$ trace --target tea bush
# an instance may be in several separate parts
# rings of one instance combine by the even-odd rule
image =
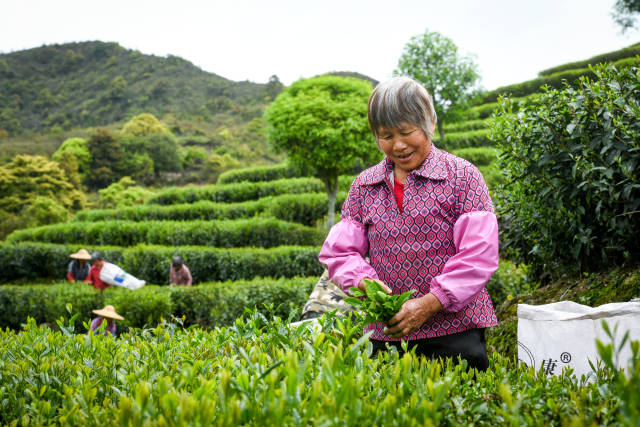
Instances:
[[[460,132],[484,129],[488,127],[488,122],[484,119],[474,119],[470,120],[448,123],[444,124],[444,129],[446,133]]]
[[[295,167],[288,164],[278,164],[280,165],[262,166],[239,169],[234,169],[223,173],[218,177],[217,184],[226,184],[246,181],[247,182],[260,182],[299,177],[310,175],[304,174]]]
[[[491,145],[491,141],[488,139],[489,131],[488,129],[480,129],[471,131],[450,133],[446,134],[444,140],[434,139],[434,143],[438,146],[448,151],[462,148],[487,146]]]
[[[134,330],[115,339],[102,336],[75,335],[71,326],[65,326],[60,333],[37,327],[32,319],[21,332],[0,331],[0,421],[4,424],[39,425],[284,425],[444,425],[533,425],[638,425],[637,407],[640,383],[640,357],[636,343],[632,368],[626,373],[606,369],[589,381],[574,378],[569,372],[550,377],[493,354],[488,372],[475,375],[449,362],[429,361],[409,353],[402,356],[395,350],[370,358],[371,347],[365,338],[359,338],[349,320],[332,322],[326,318],[321,320],[319,333],[311,333],[304,325],[293,329],[279,319],[269,320],[261,313],[254,312],[228,326],[209,331],[193,328],[182,330],[173,324],[164,324],[152,329]]]
[[[590,65],[596,65],[602,63],[613,62],[628,58],[634,58],[640,54],[640,44],[634,44],[634,45],[615,51],[602,54],[593,57],[586,60],[563,64],[542,71],[538,73],[541,76],[550,75],[562,71],[579,68],[586,68]]]
[[[118,265],[131,274],[150,283],[161,284],[168,284],[170,263],[173,255],[178,254],[182,256],[190,270],[195,283],[213,281],[249,279],[256,276],[267,277],[318,276],[322,273],[322,267],[317,258],[320,247],[296,246],[282,246],[268,249],[260,248],[231,248],[227,249],[189,246],[179,246],[173,247],[140,245],[132,247],[89,246],[85,249],[102,251],[105,260]],[[69,259],[69,255],[80,249],[80,245],[68,245],[33,243],[24,243],[0,245],[0,283],[18,280],[47,279],[63,279]]]
[[[107,221],[63,223],[15,231],[5,240],[9,243],[28,241],[67,244],[65,243],[123,246],[133,246],[139,244],[155,244],[169,246],[179,246],[184,245],[218,247],[271,247],[283,245],[320,245],[326,236],[324,231],[299,224],[281,221],[273,218],[254,218],[250,219],[204,221],[200,220],[188,221]]]
[[[594,270],[627,260],[637,259],[640,255],[640,240],[636,237],[640,225],[640,126],[640,68],[600,67],[595,70],[597,82],[582,78],[577,87],[568,87],[563,90],[548,90],[542,95],[533,98],[515,114],[510,111],[508,101],[504,102],[494,120],[491,138],[504,153],[499,162],[506,178],[504,189],[498,192],[497,203],[504,249],[514,261],[531,265],[534,276],[547,278],[578,270]]]
[[[220,185],[209,185],[198,187],[173,187],[158,192],[147,200],[147,204],[169,205],[174,204],[191,203],[203,200],[226,203],[240,202],[250,200],[255,200],[263,197],[284,194],[295,194],[324,192],[325,188],[321,181],[315,178],[295,178],[293,179],[284,179],[273,181],[254,183],[245,182]],[[350,176],[340,176],[339,181],[339,191],[348,191],[354,177]]]
[[[310,193],[306,194],[288,194],[266,197],[253,201],[234,203],[219,203],[208,201],[163,206],[159,205],[148,205],[117,209],[84,210],[77,213],[72,221],[83,222],[113,220],[148,221],[157,220],[203,220],[249,218],[256,216],[274,217],[281,220],[299,223],[306,225],[313,225],[326,215],[328,199],[326,193]],[[339,212],[347,194],[342,192],[337,195],[336,211]]]
[[[499,106],[499,102],[491,102],[489,103],[485,103],[470,108],[466,111],[469,120],[474,119],[481,119],[486,120],[497,110]]]
[[[130,327],[156,326],[164,319],[169,319],[173,316],[183,318],[184,326],[197,325],[204,328],[232,324],[235,319],[242,316],[247,308],[255,308],[260,311],[265,311],[265,305],[273,307],[274,313],[285,318],[300,311],[317,281],[316,277],[297,277],[284,279],[257,278],[245,280],[208,283],[190,287],[180,286],[163,286],[147,285],[135,291],[119,288],[108,288],[102,292],[94,290],[90,285],[61,283],[46,285],[0,286],[0,328],[9,328],[19,330],[29,317],[34,318],[37,323],[55,325],[55,320],[67,314],[67,304],[72,304],[73,312],[78,314],[77,327],[97,316],[91,312],[108,304],[113,305],[118,313],[125,317],[125,321],[118,321],[118,333],[125,331]]]
[[[571,69],[560,71],[552,74],[546,75],[527,81],[511,85],[498,88],[487,93],[482,100],[486,103],[494,102],[501,96],[505,95],[516,97],[522,97],[537,92],[544,86],[560,89],[567,83],[571,85],[575,84],[581,78],[597,79],[598,75],[594,72],[592,68],[584,67],[586,68]],[[611,65],[620,68],[631,66],[637,66],[640,62],[640,58],[633,57],[621,59],[612,63]]]
[[[504,301],[525,294],[527,294],[535,290],[539,284],[532,280],[529,267],[515,264],[509,260],[501,259],[498,268],[489,281],[486,286],[495,308],[499,307]]]
[[[464,148],[450,151],[451,153],[468,161],[478,167],[483,166],[487,166],[491,164],[496,163],[498,159],[498,153],[496,149],[492,147],[475,147],[471,148]]]

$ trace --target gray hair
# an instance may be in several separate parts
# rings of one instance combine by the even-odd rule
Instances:
[[[377,141],[378,137],[377,131],[380,127],[391,128],[397,128],[404,122],[419,127],[430,142],[432,138],[434,126],[437,119],[430,94],[420,83],[408,77],[395,77],[378,84],[370,96],[368,104],[368,112],[369,124]]]

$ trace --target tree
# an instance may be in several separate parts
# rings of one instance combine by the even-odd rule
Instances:
[[[88,142],[88,146],[91,157],[91,172],[87,178],[88,185],[93,188],[103,188],[107,186],[118,179],[119,173],[122,166],[122,155],[118,141],[113,136],[109,130],[105,128],[98,128],[91,136]]]
[[[265,91],[267,95],[268,100],[273,100],[278,94],[282,92],[284,85],[280,81],[277,75],[272,75],[269,79],[267,84],[265,88]]]
[[[52,160],[59,162],[61,162],[64,155],[67,151],[76,158],[78,172],[83,179],[89,171],[91,161],[91,157],[88,146],[88,140],[84,138],[72,137],[64,141],[52,156]]]
[[[56,163],[42,156],[19,155],[14,157],[12,161],[0,167],[0,238],[17,228],[45,224],[67,219],[71,211],[81,209],[86,204],[86,197],[69,182],[64,170]]]
[[[620,26],[622,33],[636,26],[638,15],[640,12],[640,0],[616,0],[611,14],[615,23]]]
[[[477,66],[470,57],[461,56],[452,40],[436,32],[431,32],[427,30],[423,34],[412,37],[409,42],[405,45],[394,74],[408,76],[422,83],[432,96],[435,110],[438,117],[437,121],[440,138],[445,139],[443,123],[459,114],[476,90],[476,84],[479,80]]]
[[[171,134],[170,130],[152,114],[147,113],[143,113],[134,117],[125,124],[122,129],[122,136],[129,136],[144,137],[158,134]]]
[[[100,202],[100,207],[105,208],[119,208],[131,206],[138,204],[143,204],[146,199],[152,194],[152,191],[147,190],[143,187],[137,186],[135,181],[126,175],[117,182],[112,184],[104,189],[99,190]]]
[[[143,113],[133,118],[125,124],[122,130],[120,141],[124,151],[132,155],[137,154],[140,160],[145,153],[152,161],[151,168],[157,174],[164,172],[176,172],[181,170],[181,157],[178,151],[178,145],[173,135],[166,125],[161,122],[154,116],[148,113]],[[127,174],[132,174],[140,178],[144,175],[136,174],[136,170],[127,167]]]
[[[347,173],[357,161],[371,162],[380,156],[368,127],[367,110],[368,98],[372,90],[370,83],[358,79],[329,76],[319,76],[314,78],[298,80],[279,95],[267,109],[264,116],[268,126],[268,139],[276,151],[287,153],[291,161],[305,169],[312,169],[325,185],[329,199],[328,210],[328,226],[332,226],[334,222],[335,204],[339,175]]]

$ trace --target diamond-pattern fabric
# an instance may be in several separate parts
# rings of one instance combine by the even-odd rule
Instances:
[[[485,182],[477,168],[467,161],[440,150],[432,145],[430,153],[421,166],[408,174],[405,184],[402,213],[396,204],[389,179],[394,165],[387,157],[377,165],[362,172],[354,181],[342,209],[342,221],[354,221],[364,225],[369,244],[370,263],[382,281],[388,285],[395,295],[415,288],[414,298],[427,294],[430,290],[432,279],[440,274],[445,264],[456,252],[453,237],[454,225],[461,215],[474,211],[494,211]],[[485,286],[471,302],[457,312],[440,312],[430,319],[418,330],[402,338],[412,340],[448,335],[470,329],[496,326],[497,320],[491,300]],[[365,329],[375,331],[370,338],[380,340],[398,340],[382,334],[384,323],[374,323]]]

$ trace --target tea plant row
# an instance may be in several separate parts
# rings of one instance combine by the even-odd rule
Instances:
[[[203,282],[248,279],[259,276],[266,277],[319,276],[322,272],[322,267],[317,258],[319,247],[303,246],[281,246],[273,248],[213,248],[193,246],[158,246],[140,245],[131,247],[97,246],[84,246],[89,250],[99,250],[103,253],[104,259],[118,265],[131,274],[150,283],[167,285],[171,258],[177,254],[181,255],[190,269],[194,283]],[[70,254],[80,249],[81,245],[63,245],[25,242],[21,243],[0,245],[0,283],[18,280],[47,279],[63,279]]]
[[[198,325],[204,328],[231,324],[237,317],[241,317],[247,309],[255,308],[262,312],[268,306],[280,317],[298,316],[318,278],[297,277],[282,279],[258,278],[243,280],[208,283],[190,287],[176,287],[148,285],[135,291],[119,288],[109,288],[100,293],[84,283],[69,284],[60,282],[46,285],[10,285],[0,286],[0,328],[8,327],[18,331],[30,316],[39,324],[47,323],[54,325],[57,318],[68,315],[66,307],[70,302],[73,306],[73,312],[79,315],[75,325],[79,327],[93,318],[92,310],[111,304],[126,320],[117,322],[120,333],[131,327],[157,326],[164,319],[169,319],[173,316],[183,319],[184,325]]]
[[[8,244],[27,241],[65,244],[70,243],[99,245],[132,246],[139,244],[153,244],[171,246],[192,245],[218,248],[237,247],[262,247],[267,248],[284,245],[321,245],[326,231],[272,218],[255,218],[250,219],[205,221],[201,220],[183,221],[106,221],[62,223],[14,231],[7,239]]]
[[[172,187],[159,191],[148,200],[148,204],[156,204],[163,205],[189,203],[205,200],[226,203],[240,202],[250,200],[256,200],[263,197],[285,194],[317,193],[326,191],[324,186],[320,180],[315,178],[294,178],[263,182],[244,182],[221,185],[209,185],[197,187]],[[339,180],[339,189],[346,192],[349,188],[354,177],[350,176],[341,176]]]
[[[311,226],[326,215],[328,199],[326,193],[311,193],[307,194],[288,194],[265,197],[256,200],[234,203],[218,203],[205,200],[196,202],[171,205],[146,205],[115,209],[101,209],[79,211],[72,220],[81,222],[90,221],[119,220],[144,221],[163,220],[204,220],[250,218],[255,216],[272,217],[285,221],[300,223]],[[339,211],[346,197],[346,192],[337,195],[336,207]]]
[[[636,352],[633,370],[623,374],[604,369],[589,382],[573,377],[567,372],[555,377],[520,366],[493,353],[487,373],[467,373],[461,365],[453,366],[451,362],[427,361],[410,353],[400,356],[395,350],[371,358],[371,346],[348,319],[322,319],[320,332],[312,332],[304,326],[291,327],[278,319],[271,321],[256,311],[251,316],[237,319],[232,325],[207,332],[199,328],[183,330],[174,324],[164,324],[152,329],[138,329],[122,335],[116,340],[102,336],[76,335],[72,327],[61,321],[62,332],[39,328],[32,319],[22,332],[0,331],[0,420],[3,424],[120,425],[391,425],[487,425],[634,425],[638,420],[636,405],[640,378],[640,357]]]

